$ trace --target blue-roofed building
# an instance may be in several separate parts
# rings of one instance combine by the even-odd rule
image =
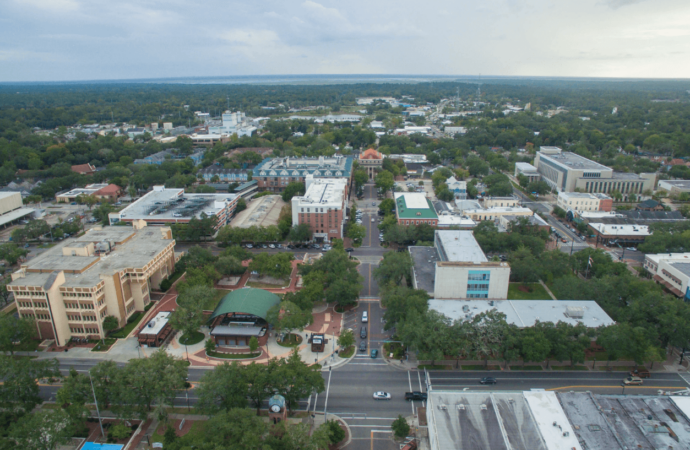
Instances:
[[[198,174],[202,176],[204,180],[211,181],[216,175],[221,182],[235,183],[233,182],[243,183],[247,181],[249,176],[250,170],[240,169],[229,169],[216,165],[212,165],[199,171]]]
[[[297,158],[285,157],[264,159],[253,171],[253,178],[258,181],[259,190],[275,192],[281,192],[291,182],[305,182],[306,176],[311,175],[315,178],[347,178],[351,183],[353,159],[351,156],[334,156],[330,157],[321,156],[317,157],[305,157]]]
[[[205,149],[204,149],[194,153],[189,156],[194,162],[195,166],[200,165],[202,162],[205,151]]]
[[[160,165],[167,159],[174,159],[178,157],[171,148],[145,157],[134,161],[134,164],[151,164]]]

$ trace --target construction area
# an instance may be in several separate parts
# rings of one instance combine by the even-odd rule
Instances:
[[[281,210],[286,204],[282,199],[280,195],[268,195],[270,196],[259,197],[248,202],[247,209],[237,214],[230,224],[231,227],[248,228],[252,226],[266,227],[272,225],[277,225]]]

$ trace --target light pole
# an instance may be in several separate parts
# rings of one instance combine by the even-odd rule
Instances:
[[[105,438],[105,434],[103,429],[102,422],[99,410],[96,396],[91,375],[89,370],[90,385],[91,384],[93,396],[94,396],[94,400],[97,412],[97,414],[101,431],[102,437]]]
[[[626,387],[625,383],[621,383],[622,389],[623,387],[622,391],[622,395],[624,395],[625,391],[625,387]]]

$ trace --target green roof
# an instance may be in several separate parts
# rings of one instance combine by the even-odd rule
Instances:
[[[266,319],[268,310],[275,305],[280,304],[280,298],[274,294],[262,289],[248,288],[243,288],[231,292],[224,296],[209,319],[209,321],[221,315],[232,313],[242,313],[249,314]]]
[[[438,217],[431,202],[428,198],[424,198],[429,208],[408,208],[405,200],[405,196],[401,195],[396,200],[396,210],[399,219],[437,219]]]

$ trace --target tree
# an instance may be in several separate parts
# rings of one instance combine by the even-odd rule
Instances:
[[[320,393],[324,391],[325,387],[323,377],[321,376],[320,367],[315,365],[309,366],[301,360],[297,349],[294,349],[288,358],[280,361],[275,379],[279,383],[275,387],[278,392],[285,398],[287,406],[290,411],[297,405],[300,399],[308,397],[313,392]]]
[[[10,266],[15,264],[22,258],[28,254],[28,252],[26,249],[20,248],[14,243],[7,243],[3,244],[0,244],[0,259],[6,261]]]
[[[332,444],[336,444],[340,442],[345,438],[346,434],[345,430],[341,427],[338,421],[334,420],[329,420],[322,426],[326,426],[328,430],[330,443]]]
[[[88,206],[89,210],[91,210],[94,205],[100,201],[93,195],[81,195],[77,197],[77,202],[81,204],[84,204]]]
[[[75,424],[73,419],[65,410],[59,409],[40,411],[23,416],[21,420],[16,423],[10,428],[9,439],[15,442],[18,448],[29,450],[54,450],[60,445],[67,443],[73,434],[75,429]]]
[[[181,448],[186,448],[215,449],[231,449],[260,450],[264,449],[263,441],[267,431],[267,425],[262,419],[247,409],[233,409],[213,416],[206,423],[205,432],[201,437],[189,434],[177,439]]]
[[[354,180],[357,191],[358,190],[367,182],[369,178],[368,174],[366,170],[358,169],[354,171]]]
[[[522,330],[520,337],[520,354],[523,358],[523,362],[537,362],[544,361],[548,356],[551,349],[551,345],[544,333],[543,329],[539,327],[530,327]]]
[[[366,228],[362,225],[355,223],[349,223],[347,231],[347,237],[351,238],[355,242],[361,242],[364,238],[366,234]]]
[[[241,260],[232,256],[221,256],[215,264],[215,268],[221,275],[226,276],[237,275],[241,275],[245,273],[248,267],[243,266]]]
[[[313,317],[311,310],[307,311],[303,310],[293,303],[288,301],[284,301],[279,304],[272,307],[267,313],[267,322],[271,324],[277,332],[284,331],[288,334],[293,330],[297,329],[302,330],[307,326],[313,322]]]
[[[240,198],[237,203],[235,210],[235,214],[237,214],[247,209],[247,205],[245,200],[244,198]]]
[[[211,371],[206,372],[203,376],[199,388],[197,389],[198,401],[196,406],[202,413],[212,415],[235,408],[245,408],[247,404],[247,397],[248,385],[244,375],[242,366],[239,363],[235,362],[231,364],[225,363],[217,366]]]
[[[398,285],[404,282],[407,278],[411,277],[412,265],[412,260],[408,252],[388,252],[383,254],[383,259],[377,268],[373,270],[373,275],[380,287],[381,286],[391,283]]]
[[[132,434],[132,429],[126,425],[122,422],[120,422],[116,425],[111,427],[108,432],[108,436],[109,436],[117,440],[121,440],[126,439]]]
[[[355,344],[355,339],[352,330],[346,329],[341,332],[337,342],[340,348],[344,350]]]
[[[393,431],[396,438],[401,439],[407,436],[410,431],[410,427],[406,419],[402,415],[398,415],[398,416],[392,423],[391,427]]]
[[[311,239],[312,235],[310,225],[306,223],[302,223],[291,228],[288,235],[288,239],[293,242],[305,242]]]
[[[379,211],[383,212],[385,216],[389,215],[394,214],[396,206],[395,207],[395,202],[393,199],[385,198],[387,199],[383,199],[379,205]]]
[[[252,336],[249,341],[248,345],[251,353],[254,354],[258,350],[259,346],[259,342],[256,336]]]
[[[290,202],[293,196],[304,195],[305,191],[305,184],[301,182],[290,182],[285,188],[282,193],[281,196],[284,202]]]
[[[392,173],[386,170],[383,170],[377,174],[375,178],[375,184],[376,188],[380,189],[384,192],[390,191],[393,187],[395,183],[394,178]]]
[[[109,315],[104,318],[103,323],[103,329],[105,333],[106,334],[113,330],[117,329],[119,326],[119,322],[117,318],[115,316]]]
[[[216,344],[212,337],[210,338],[205,341],[204,347],[207,354],[215,351],[216,347]]]
[[[205,306],[213,301],[215,297],[215,290],[206,286],[192,286],[181,293],[177,299],[178,307],[174,310],[169,319],[169,322],[173,329],[183,331],[183,337],[191,337],[200,327],[204,323],[205,319],[203,312]]]
[[[473,354],[480,358],[485,360],[485,364],[488,364],[488,358],[498,353],[507,325],[505,321],[505,314],[497,312],[495,309],[475,315],[472,319],[469,326],[470,339],[473,344]]]
[[[259,364],[254,362],[244,367],[244,376],[248,386],[247,391],[247,395],[256,408],[256,415],[260,415],[260,409],[264,401],[274,393],[273,387],[276,383],[275,378],[278,371],[278,362],[274,359],[270,359],[267,365]]]
[[[5,315],[0,315],[0,351],[5,352],[9,352],[13,355],[16,348],[16,343],[25,344],[37,335],[36,323],[32,318],[28,317],[16,318],[10,313]]]
[[[4,380],[0,387],[0,407],[10,410],[28,412],[44,401],[40,398],[38,382],[39,378],[52,380],[61,377],[56,359],[43,359],[39,360],[17,359],[7,356],[0,356],[0,379]]]

